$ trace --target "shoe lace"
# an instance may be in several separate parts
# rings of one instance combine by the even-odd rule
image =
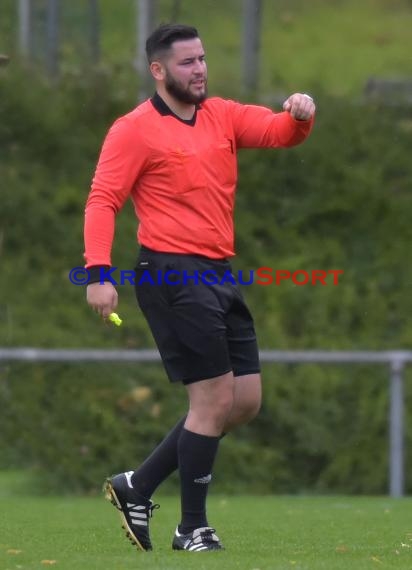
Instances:
[[[203,543],[210,543],[219,542],[219,540],[215,534],[216,530],[212,528],[209,527],[201,531],[200,534]]]
[[[151,518],[153,517],[153,511],[158,509],[160,508],[160,504],[153,504],[149,506],[147,510],[148,517]]]

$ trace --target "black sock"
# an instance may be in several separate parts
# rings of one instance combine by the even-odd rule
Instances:
[[[220,437],[200,435],[182,428],[178,443],[178,450],[179,468],[181,483],[181,500],[182,518],[179,527],[179,532],[186,534],[197,528],[208,526],[206,511],[206,499],[214,461],[218,448]]]
[[[147,498],[150,498],[157,487],[172,473],[178,468],[178,453],[177,449],[179,437],[181,433],[186,417],[185,415],[174,427],[144,462],[133,474],[131,478],[131,482],[138,493]]]

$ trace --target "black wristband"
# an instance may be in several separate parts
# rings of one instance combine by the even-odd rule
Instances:
[[[95,265],[97,266],[92,266],[88,268],[87,268],[89,272],[89,279],[87,284],[98,283],[102,283],[106,280],[107,281],[109,281],[109,279],[104,279],[104,273],[110,269],[110,265]]]

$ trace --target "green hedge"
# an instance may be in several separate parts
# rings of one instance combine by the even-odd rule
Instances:
[[[290,270],[343,269],[339,285],[298,287],[287,281],[280,285],[244,287],[244,293],[254,314],[261,348],[388,349],[412,346],[412,312],[410,248],[412,214],[410,148],[412,108],[381,108],[318,94],[318,118],[311,138],[299,148],[275,151],[242,151],[239,158],[240,178],[236,212],[238,257],[233,261],[235,269],[256,269],[261,266]],[[146,324],[136,309],[132,287],[119,287],[122,328],[105,327],[86,305],[84,290],[68,283],[68,269],[83,264],[82,223],[84,204],[103,135],[114,118],[134,106],[134,91],[112,72],[97,76],[66,78],[57,89],[41,83],[26,73],[4,72],[0,86],[0,177],[2,181],[2,205],[0,216],[2,279],[0,284],[1,346],[138,348],[154,346]],[[185,406],[183,390],[169,386],[160,365],[98,365],[78,364],[1,365],[0,386],[2,465],[33,467],[44,488],[96,492],[105,474],[137,465],[182,413]],[[333,492],[382,493],[387,490],[387,371],[378,367],[264,366],[265,399],[261,414],[255,422],[223,440],[215,486],[219,489],[282,492]],[[112,263],[123,268],[133,268],[135,221],[128,206],[119,218]],[[407,443],[411,438],[411,421],[408,417]],[[409,375],[406,406],[410,402]],[[407,486],[412,489],[409,468]]]
[[[42,492],[99,492],[104,478],[109,474],[137,467],[175,422],[185,413],[185,395],[179,386],[169,386],[160,367],[156,365],[50,364],[14,364],[2,370],[0,385],[0,400],[3,412],[0,436],[1,457],[0,468],[23,467],[30,469],[35,476],[35,488]],[[221,492],[286,493],[387,493],[388,486],[388,370],[376,366],[327,366],[303,365],[285,366],[263,365],[264,401],[260,415],[254,422],[222,440],[215,473],[214,488]],[[177,489],[177,475],[164,486],[167,491]],[[407,489],[412,489],[411,469],[406,469]],[[411,402],[410,375],[408,373],[407,408]],[[406,446],[412,443],[410,421]]]

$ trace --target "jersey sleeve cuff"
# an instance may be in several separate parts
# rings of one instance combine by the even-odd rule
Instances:
[[[105,281],[109,281],[109,277],[105,279],[105,273],[110,269],[110,265],[97,265],[95,266],[91,266],[87,268],[87,269],[89,273],[89,277],[88,284],[97,283],[102,283]]]

